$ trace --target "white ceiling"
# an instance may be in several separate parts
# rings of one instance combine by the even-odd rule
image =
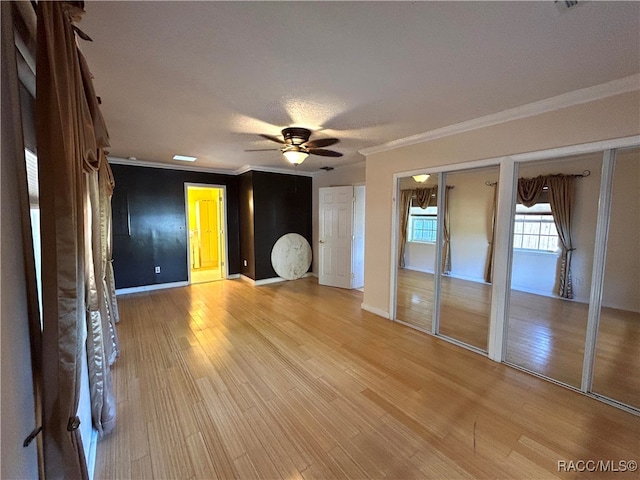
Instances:
[[[236,170],[246,165],[286,169],[287,163],[278,151],[244,152],[248,149],[279,147],[256,134],[278,135],[283,126],[303,126],[314,130],[312,138],[338,137],[342,142],[330,148],[345,154],[341,159],[312,156],[298,169],[311,172],[322,166],[340,166],[364,160],[359,150],[581,89],[640,73],[640,2],[585,2],[563,12],[552,1],[520,2],[118,2],[87,1],[80,28],[95,40],[80,43],[95,77],[95,85],[110,132],[113,156],[172,165],[174,153],[199,157],[194,166]]]

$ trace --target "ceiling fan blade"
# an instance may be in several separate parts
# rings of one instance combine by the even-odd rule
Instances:
[[[315,155],[329,157],[342,157],[343,155],[342,153],[330,150],[320,149],[309,149],[308,152]]]
[[[244,150],[245,152],[249,152],[266,151],[278,151],[281,149],[275,148],[271,148],[269,149],[248,149]]]
[[[321,139],[313,140],[309,141],[304,144],[307,148],[312,149],[330,146],[335,144],[339,142],[339,139],[333,138],[329,138],[325,139]]]
[[[280,138],[269,135],[263,134],[258,134],[262,137],[269,140],[278,143],[283,144],[285,143],[284,140],[280,139]]]

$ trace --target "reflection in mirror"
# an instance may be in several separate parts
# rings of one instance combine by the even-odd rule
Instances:
[[[493,221],[495,209],[495,194],[499,171],[497,165],[492,167],[447,173],[445,178],[447,187],[445,196],[443,245],[439,325],[438,333],[485,351],[487,347],[491,292],[490,278],[491,274],[492,239],[494,226]]]
[[[612,198],[606,256],[603,296],[596,348],[592,391],[636,408],[640,408],[640,194],[640,148],[617,151],[612,187]]]
[[[437,202],[438,175],[432,175],[427,178],[418,178],[408,177],[400,179],[398,243],[399,247],[397,271],[396,319],[427,332],[431,332],[434,300],[434,274],[438,207]]]
[[[538,162],[528,162],[519,165],[518,193],[515,207],[513,249],[506,361],[569,385],[579,388],[581,383],[588,313],[602,161],[602,151],[597,153]],[[590,175],[582,177],[584,170],[590,171]]]

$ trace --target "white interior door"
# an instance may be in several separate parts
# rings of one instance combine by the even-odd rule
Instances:
[[[319,189],[319,284],[349,289],[352,288],[352,257],[354,202],[354,190],[352,185],[342,187],[328,187]]]

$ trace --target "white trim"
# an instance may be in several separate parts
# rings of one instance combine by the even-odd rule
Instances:
[[[431,331],[432,335],[438,335],[440,327],[441,299],[443,269],[443,257],[444,235],[445,218],[449,216],[446,210],[447,206],[446,198],[447,192],[446,172],[438,172],[438,188],[437,197],[438,205],[443,206],[442,210],[442,214],[437,215],[437,228],[434,265],[433,308],[432,312]],[[448,250],[451,251],[451,245]]]
[[[235,279],[240,279],[241,277],[241,275],[239,274],[229,274],[227,278],[228,280]]]
[[[385,311],[369,305],[364,303],[361,304],[361,309],[362,309],[369,312],[386,319],[390,320],[391,318],[388,312]]]
[[[500,363],[505,358],[510,300],[510,291],[513,256],[513,221],[515,209],[515,194],[517,190],[517,178],[518,172],[517,165],[512,159],[506,158],[500,164],[499,178],[504,180],[493,188],[498,188],[495,217],[494,256],[492,279],[491,301],[488,330],[487,349],[487,354],[490,359]]]
[[[124,288],[120,289],[116,289],[116,295],[123,295],[127,294],[145,292],[164,289],[181,287],[188,286],[188,282],[184,281],[180,281],[178,282],[174,282],[133,287]]]
[[[606,150],[630,147],[637,147],[640,143],[640,134],[631,136],[588,143],[573,145],[538,151],[511,155],[510,158],[517,162],[525,162],[530,161],[552,159],[569,156],[598,152],[602,152]]]
[[[422,173],[436,174],[442,172],[453,172],[495,166],[499,166],[506,160],[522,163],[532,161],[552,159],[589,153],[600,152],[611,149],[617,149],[630,147],[634,147],[640,145],[640,135],[632,136],[560,147],[536,151],[502,156],[446,165],[442,165],[399,172],[394,173],[394,178],[400,178],[409,177],[415,174]]]
[[[587,392],[592,391],[593,374],[596,352],[596,347],[599,328],[599,323],[601,312],[609,228],[612,198],[613,183],[616,161],[616,150],[606,150],[603,155],[600,191],[598,206],[593,257],[593,262],[585,345],[581,383],[580,391]]]
[[[400,179],[403,175],[395,173],[393,176],[392,203],[391,247],[390,255],[391,259],[390,267],[389,304],[388,310],[386,318],[396,321],[397,297],[397,285],[399,258],[398,252],[399,240],[398,236],[399,226],[399,211]],[[372,310],[368,310],[374,313],[379,314]]]
[[[533,116],[622,94],[640,89],[640,74],[635,74],[624,78],[570,92],[510,109],[418,134],[359,150],[359,153],[366,156],[437,139],[504,123]]]

